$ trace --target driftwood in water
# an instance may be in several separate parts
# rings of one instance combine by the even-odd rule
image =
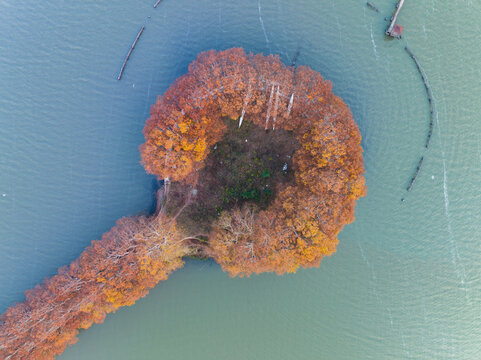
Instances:
[[[424,157],[422,156],[419,161],[418,165],[414,174],[412,177],[410,182],[407,188],[408,193],[409,192],[413,186],[416,179],[420,171],[421,167],[422,166]]]
[[[430,121],[429,130],[425,145],[426,148],[429,148],[431,138],[433,129],[434,119],[434,104],[433,100],[432,93],[430,86],[420,64],[415,56],[411,50],[406,46],[405,49],[406,51],[414,61],[420,74],[424,84],[430,108]]]
[[[298,47],[294,56],[291,62],[291,65],[289,66],[295,67],[299,56],[300,54],[300,47]]]
[[[381,11],[372,3],[371,2],[367,2],[366,5],[370,8],[378,13]]]
[[[410,49],[406,45],[405,49],[407,53],[408,53],[415,63],[424,84],[429,104],[430,108],[430,118],[429,129],[428,134],[426,140],[425,147],[429,148],[430,143],[432,135],[434,122],[434,105],[432,93],[431,89],[426,76],[419,62],[416,57]],[[406,189],[409,192],[412,188],[420,171],[421,167],[423,163],[424,157],[421,157],[415,172],[411,179],[409,184]],[[400,200],[404,202],[404,198]]]
[[[386,35],[397,37],[399,37],[398,35],[393,32],[393,30],[395,27],[397,20],[397,18],[399,14],[404,3],[404,0],[399,0],[397,4],[396,5],[396,9],[394,14],[391,18],[391,22],[387,30],[386,31]]]
[[[142,26],[140,30],[137,35],[137,36],[132,44],[130,49],[123,63],[118,76],[118,80],[121,80],[125,67],[129,58],[137,43],[145,28],[145,26]]]

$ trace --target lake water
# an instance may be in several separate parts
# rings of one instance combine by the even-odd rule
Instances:
[[[79,342],[60,356],[61,360],[88,359],[115,360],[150,359],[479,359],[481,341],[481,47],[479,43],[481,2],[473,0],[407,0],[398,22],[405,26],[403,40],[387,40],[383,34],[395,0],[374,0],[382,14],[369,10],[363,0],[242,1],[234,0],[164,0],[154,11],[152,1],[66,1],[0,0],[0,313],[14,302],[23,300],[23,292],[77,257],[92,239],[98,239],[119,217],[152,210],[153,177],[146,175],[139,162],[138,146],[144,141],[141,131],[153,102],[202,50],[239,46],[253,52],[276,53],[288,63],[300,47],[299,64],[309,65],[334,83],[334,90],[350,105],[363,136],[368,196],[359,201],[356,211],[357,220],[341,233],[338,251],[318,268],[298,271],[296,275],[280,276],[265,274],[247,279],[229,279],[214,262],[191,261],[132,307],[121,309],[104,322],[80,334]],[[425,91],[414,63],[403,49],[409,44],[425,70],[434,95],[435,125],[430,150],[423,152],[430,117]],[[122,81],[116,81],[118,70],[140,26],[147,26],[126,68]],[[425,161],[414,187],[402,204],[400,200],[422,153]]]

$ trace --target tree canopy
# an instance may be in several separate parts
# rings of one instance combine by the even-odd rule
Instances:
[[[336,249],[337,235],[345,224],[353,221],[355,201],[365,193],[364,173],[360,133],[346,104],[332,92],[332,85],[318,73],[303,65],[297,68],[284,65],[278,57],[248,54],[243,49],[237,48],[219,52],[209,51],[201,54],[189,67],[189,72],[177,80],[155,104],[144,130],[146,141],[140,148],[143,164],[149,173],[197,188],[205,185],[199,185],[199,176],[214,145],[223,139],[227,130],[223,117],[238,119],[239,127],[247,121],[265,130],[273,137],[281,130],[291,132],[300,145],[293,155],[294,180],[278,188],[276,197],[268,207],[263,210],[251,205],[224,211],[214,223],[208,238],[210,254],[229,274],[242,276],[265,271],[293,272],[300,266],[317,266],[324,256],[332,254]]]
[[[144,128],[145,142],[140,148],[142,162],[147,172],[166,182],[157,193],[157,209],[154,215],[121,218],[111,230],[95,241],[70,265],[60,268],[57,274],[25,293],[27,299],[10,307],[0,318],[0,359],[52,359],[75,341],[79,330],[103,321],[107,315],[122,306],[131,305],[172,272],[181,267],[185,256],[213,257],[230,276],[246,276],[267,271],[281,273],[295,272],[299,267],[318,266],[323,258],[334,253],[338,242],[337,237],[344,225],[353,221],[355,202],[366,192],[360,133],[346,104],[332,92],[332,85],[309,67],[286,67],[278,57],[247,53],[240,47],[218,52],[213,50],[202,53],[190,64],[188,73],[180,77],[151,108],[151,115]]]

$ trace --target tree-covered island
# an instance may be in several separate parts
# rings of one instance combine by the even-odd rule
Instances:
[[[59,273],[26,292],[26,300],[10,307],[0,318],[0,359],[52,359],[75,341],[79,330],[103,321],[107,315],[122,306],[131,305],[172,272],[181,267],[185,257],[212,257],[230,276],[244,276],[264,272],[291,273],[302,267],[318,266],[323,258],[336,252],[337,236],[345,224],[353,221],[356,200],[366,192],[360,133],[346,104],[332,92],[332,85],[309,67],[286,66],[275,56],[246,53],[241,48],[201,53],[190,65],[188,73],[179,78],[154,104],[144,130],[145,142],[140,148],[143,164],[148,172],[157,176],[164,184],[157,193],[157,211],[152,215],[121,218],[111,230],[95,241],[71,264],[59,269]]]

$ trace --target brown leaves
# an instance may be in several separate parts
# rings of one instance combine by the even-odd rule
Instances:
[[[74,343],[79,329],[86,329],[94,323],[101,323],[107,314],[114,311],[120,306],[131,305],[138,299],[143,296],[161,280],[166,280],[169,274],[183,265],[182,257],[190,251],[184,243],[174,221],[162,215],[148,217],[140,216],[120,219],[115,226],[98,241],[94,241],[71,265],[59,269],[58,274],[27,292],[25,302],[12,306],[1,316],[0,331],[0,359],[52,359],[69,345]]]
[[[212,122],[186,128],[183,120],[176,120],[181,130],[180,145],[165,155],[169,160],[181,153],[179,160],[168,162],[165,158],[163,167],[155,166],[165,154],[161,151],[146,151],[146,145],[141,149],[143,161],[148,171],[163,177],[167,176],[188,183],[200,168],[211,146],[222,137],[220,116],[245,119],[268,129],[281,128],[294,131],[302,147],[294,154],[295,184],[281,190],[275,202],[266,211],[259,211],[249,206],[223,213],[215,224],[209,238],[210,253],[229,274],[242,276],[265,271],[293,272],[300,266],[317,266],[323,257],[334,253],[337,243],[337,235],[345,224],[353,221],[354,202],[365,193],[364,173],[359,131],[348,108],[341,99],[332,93],[332,84],[324,80],[320,74],[307,67],[294,68],[285,66],[278,57],[248,54],[241,49],[232,49],[220,52],[210,51],[202,54],[189,66],[189,72],[160,99],[159,103],[175,99],[169,96],[173,93],[180,97],[174,101],[184,104],[181,119],[193,115],[190,104],[202,103],[210,112],[203,112]],[[148,122],[164,129],[164,118],[170,119],[173,115],[153,113]],[[147,145],[156,137],[156,133],[149,124],[144,131]],[[159,145],[170,149],[173,136],[169,134],[168,140]],[[197,144],[187,139],[196,138]]]
[[[287,67],[275,56],[246,54],[242,48],[204,52],[190,65],[188,74],[179,78],[151,108],[151,115],[144,128],[145,142],[140,148],[142,160],[147,172],[157,176],[190,185],[198,181],[198,173],[211,149],[222,137],[226,130],[222,117],[241,118],[268,129],[281,129],[293,131],[302,147],[293,156],[295,179],[292,183],[276,190],[277,198],[263,211],[249,204],[224,213],[213,224],[207,249],[203,239],[183,235],[174,221],[179,214],[169,217],[162,212],[150,217],[141,216],[120,219],[115,226],[98,241],[94,241],[73,263],[60,269],[58,274],[26,293],[26,300],[9,308],[0,318],[0,359],[51,359],[75,341],[79,329],[85,329],[104,320],[106,315],[121,306],[131,305],[172,272],[183,265],[182,257],[188,254],[209,254],[232,276],[245,276],[266,271],[294,272],[300,267],[318,266],[322,258],[336,252],[337,235],[345,224],[353,221],[355,201],[366,192],[360,133],[348,108],[341,99],[332,93],[332,84],[308,67]]]

